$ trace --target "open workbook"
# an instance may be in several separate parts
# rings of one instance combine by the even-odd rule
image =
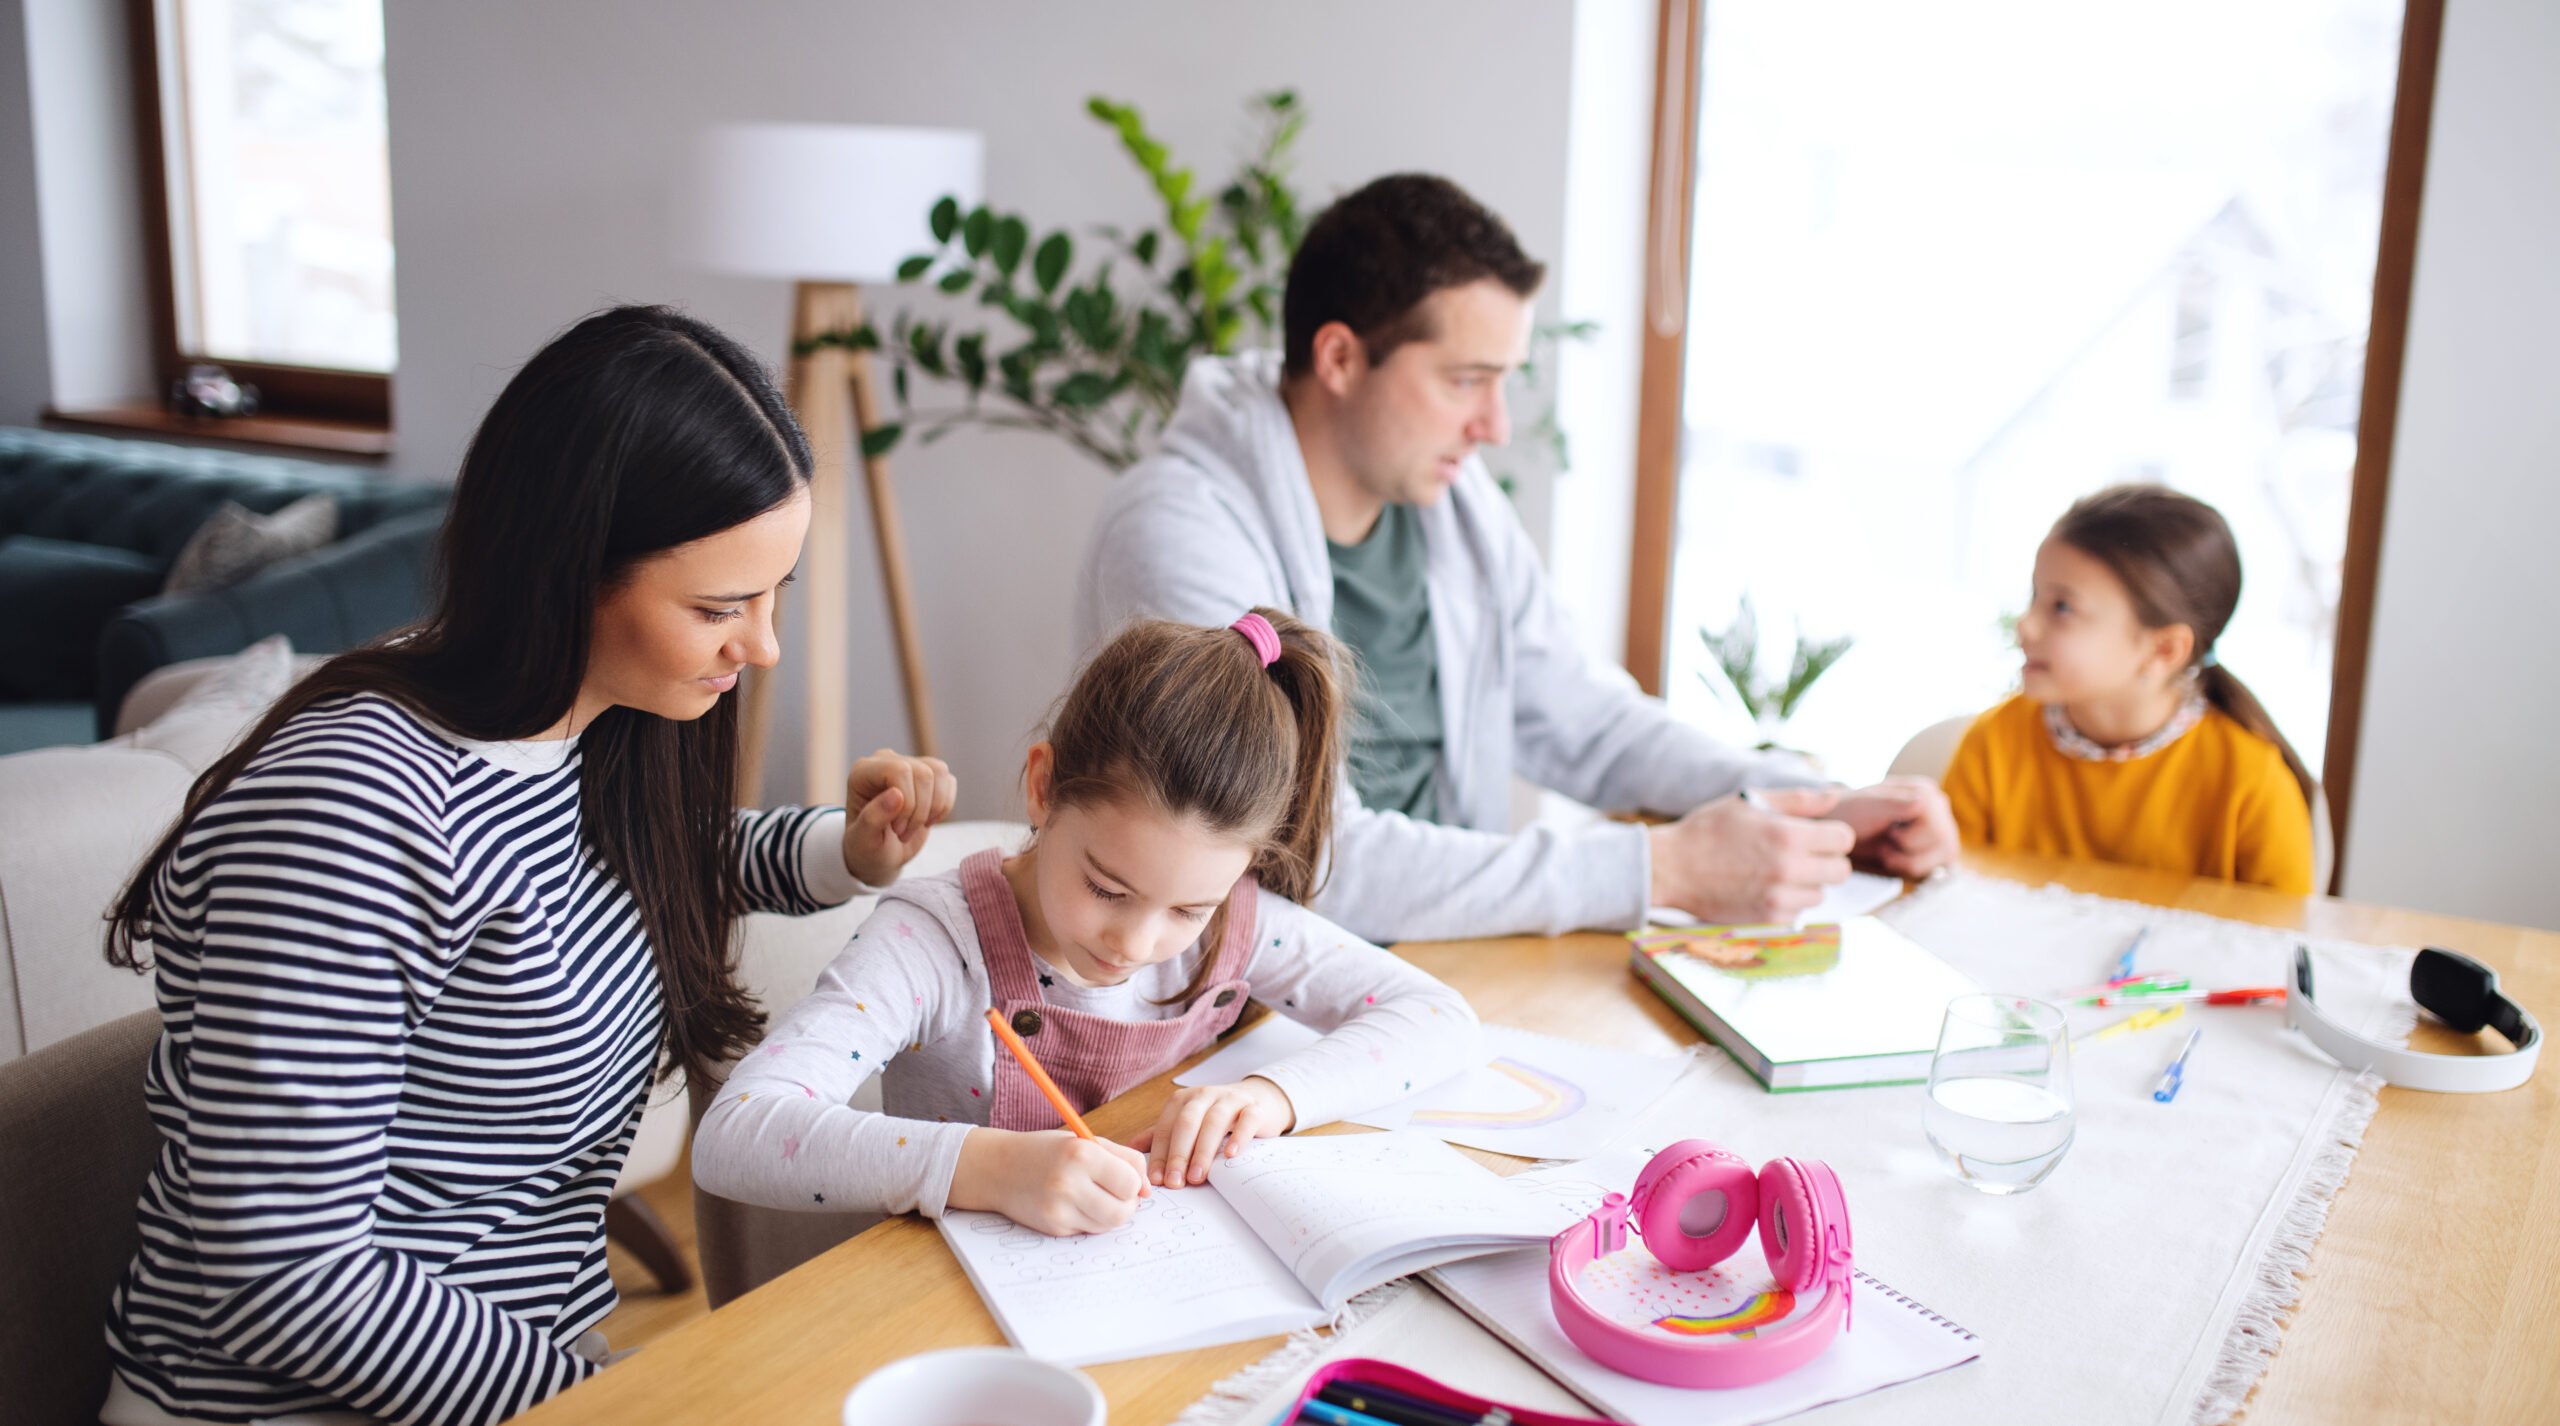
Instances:
[[[1264,1140],[1212,1166],[1207,1186],[1152,1190],[1127,1225],[1108,1233],[1053,1239],[987,1212],[953,1211],[939,1220],[943,1233],[1010,1341],[1033,1355],[1076,1366],[1238,1341],[1321,1323],[1360,1291],[1428,1267],[1551,1238],[1578,1216],[1567,1197],[1511,1185],[1433,1137],[1399,1132]]]

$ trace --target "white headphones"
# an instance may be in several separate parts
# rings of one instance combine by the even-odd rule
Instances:
[[[2286,999],[2287,1023],[2349,1069],[2371,1070],[2393,1085],[2431,1092],[2490,1092],[2518,1087],[2532,1076],[2541,1042],[2538,1024],[2531,1014],[2499,991],[2495,971],[2465,955],[2432,947],[2419,952],[2410,969],[2410,992],[2417,1004],[2457,1031],[2471,1035],[2493,1027],[2512,1045],[2512,1053],[2501,1055],[2448,1055],[2395,1048],[2370,1040],[2326,1017],[2316,1005],[2309,947],[2297,946],[2292,990]]]

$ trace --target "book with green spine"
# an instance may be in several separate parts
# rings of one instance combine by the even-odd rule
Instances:
[[[1656,927],[1629,933],[1632,969],[1640,979],[1773,1092],[1925,1082],[1947,1001],[1977,989],[1965,974],[1873,916],[1800,928],[1780,926]]]

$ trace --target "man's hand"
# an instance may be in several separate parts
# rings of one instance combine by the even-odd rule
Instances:
[[[855,763],[848,780],[843,854],[846,868],[867,887],[887,886],[922,848],[931,827],[948,817],[956,797],[956,779],[940,759],[913,757],[884,749]]]
[[[1652,904],[1674,907],[1711,923],[1785,923],[1820,901],[1823,887],[1848,879],[1849,855],[1857,839],[1850,825],[1828,817],[1841,795],[1833,789],[1767,789],[1756,794],[1762,806],[1738,796],[1716,799],[1672,824],[1651,828]]]
[[[1961,846],[1947,797],[1934,780],[1918,777],[1889,777],[1875,786],[1843,793],[1827,815],[1849,825],[1857,840],[1850,857],[1862,867],[1906,878],[1921,878],[1954,860]]]

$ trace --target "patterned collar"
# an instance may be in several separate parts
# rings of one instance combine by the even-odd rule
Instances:
[[[2157,731],[2132,743],[2111,747],[2096,743],[2071,724],[2060,704],[2049,703],[2042,706],[2044,726],[2057,750],[2072,759],[2096,762],[2123,762],[2142,758],[2167,747],[2200,722],[2208,705],[2200,690],[2190,689],[2171,718]]]

